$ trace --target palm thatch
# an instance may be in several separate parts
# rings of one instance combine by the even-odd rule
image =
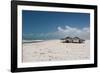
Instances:
[[[63,43],[72,43],[72,38],[70,37],[66,37],[62,40],[64,40]]]
[[[78,37],[70,38],[72,37],[66,37],[60,40],[63,40],[63,43],[82,43],[86,40],[84,40]]]

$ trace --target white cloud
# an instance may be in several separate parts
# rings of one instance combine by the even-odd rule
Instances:
[[[75,28],[76,27],[65,26],[65,28],[63,28],[59,26],[58,28],[57,26],[58,31],[56,33],[60,34],[58,36],[62,37],[60,36],[64,37],[69,36],[73,37],[77,36],[84,39],[89,39],[90,33],[90,28],[86,27],[85,27],[81,29]]]
[[[73,27],[67,26],[66,26],[63,28],[59,26],[58,25],[57,30],[58,31],[45,33],[41,33],[33,34],[35,33],[27,34],[27,35],[31,37],[40,37],[47,38],[56,39],[54,38],[59,39],[64,38],[68,36],[72,37],[76,37],[76,36],[81,38],[84,39],[90,39],[90,28],[89,27],[85,27],[81,29]]]

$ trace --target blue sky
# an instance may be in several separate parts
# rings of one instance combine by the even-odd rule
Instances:
[[[22,13],[22,23],[23,29],[22,27],[23,33],[24,34],[28,35],[29,34],[34,34],[32,35],[37,34],[41,34],[45,35],[49,33],[50,33],[49,36],[52,32],[53,34],[51,35],[54,35],[54,33],[59,31],[60,29],[66,31],[69,29],[67,28],[73,28],[71,29],[75,28],[77,30],[75,31],[80,30],[81,32],[81,29],[84,30],[84,28],[88,28],[89,30],[90,22],[90,14],[86,13],[73,13],[69,12],[71,13],[65,12],[56,12],[40,11],[35,11],[23,10]],[[66,33],[68,33],[67,31]]]

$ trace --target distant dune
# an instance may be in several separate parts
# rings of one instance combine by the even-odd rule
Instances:
[[[89,59],[90,55],[90,42],[91,41],[87,40],[83,43],[62,43],[61,40],[47,40],[49,41],[44,41],[36,43],[30,43],[26,44],[28,43],[23,43],[23,52],[22,50],[23,54],[23,62],[31,62],[46,61],[55,61],[70,60],[78,60]]]

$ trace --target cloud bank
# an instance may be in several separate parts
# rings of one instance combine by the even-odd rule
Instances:
[[[26,33],[27,37],[32,38],[34,38],[41,39],[39,38],[44,39],[59,39],[64,38],[68,36],[72,37],[76,37],[76,36],[86,40],[88,39],[89,41],[90,37],[90,28],[89,27],[85,27],[81,29],[74,27],[66,26],[63,28],[60,26],[58,26],[56,30],[58,31],[46,33],[36,33],[38,34],[34,33],[36,34],[32,33],[27,35]]]
[[[58,32],[57,30],[58,36],[63,37],[69,36],[74,37],[76,36],[84,39],[90,39],[90,28],[89,27],[85,27],[81,29],[73,27],[67,26],[64,27],[66,28],[63,28],[59,26],[58,28],[57,26]]]

